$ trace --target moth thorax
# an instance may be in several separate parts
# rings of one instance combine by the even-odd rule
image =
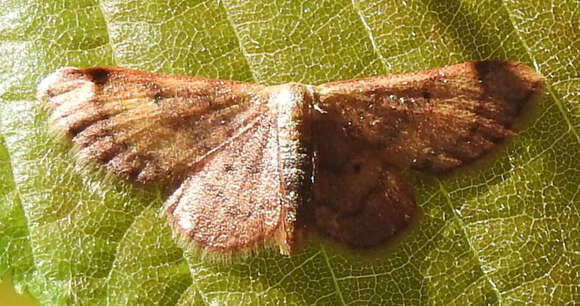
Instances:
[[[309,115],[312,103],[312,91],[310,86],[296,83],[283,84],[285,85],[274,86],[267,88],[268,96],[268,103],[276,118],[280,159],[284,177],[287,181],[284,183],[291,184],[297,181],[298,176],[303,177],[305,168],[304,162],[308,157],[311,131]],[[293,187],[287,190],[292,191]]]
[[[292,83],[269,87],[265,89],[269,107],[276,117],[280,168],[283,192],[282,193],[281,203],[285,208],[286,214],[284,222],[285,226],[281,233],[286,246],[292,249],[298,239],[300,229],[296,228],[297,213],[299,206],[303,205],[309,195],[311,170],[310,147],[311,129],[309,120],[313,96],[311,86],[301,84]],[[280,250],[284,253],[289,250]]]

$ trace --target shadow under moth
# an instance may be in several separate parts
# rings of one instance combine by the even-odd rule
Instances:
[[[370,248],[385,242],[408,224],[416,209],[412,191],[399,172],[409,168],[433,174],[443,173],[476,159],[513,133],[509,128],[525,105],[541,90],[541,79],[530,67],[514,62],[488,61],[464,63],[432,70],[331,82],[316,86],[294,83],[272,86],[194,77],[164,75],[113,67],[91,68],[61,68],[40,82],[38,90],[48,109],[50,124],[58,131],[68,136],[78,149],[78,158],[102,164],[108,171],[138,184],[162,186],[167,194],[163,209],[178,234],[203,250],[220,254],[230,254],[250,249],[257,245],[276,245],[282,254],[293,254],[302,239],[305,228],[311,228],[339,242],[355,248]]]

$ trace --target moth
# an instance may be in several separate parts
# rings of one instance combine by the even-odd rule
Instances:
[[[78,159],[95,161],[114,174],[138,184],[163,186],[168,193],[163,209],[178,234],[202,249],[219,254],[231,254],[251,249],[257,245],[274,245],[284,254],[292,254],[300,243],[307,227],[355,248],[369,248],[383,243],[408,224],[416,209],[412,190],[406,183],[401,171],[409,168],[434,174],[446,172],[476,159],[513,133],[509,128],[523,108],[541,89],[542,80],[530,67],[514,62],[487,61],[464,63],[432,70],[331,82],[316,86],[294,83],[272,86],[241,82],[159,74],[114,67],[90,68],[61,68],[44,79],[37,88],[47,107],[51,126],[69,137],[78,149]]]

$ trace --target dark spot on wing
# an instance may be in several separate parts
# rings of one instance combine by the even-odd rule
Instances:
[[[90,68],[85,70],[87,75],[94,83],[98,85],[102,85],[106,83],[109,77],[110,72],[108,69],[102,68]]]
[[[155,92],[153,96],[154,102],[155,104],[159,104],[159,103],[163,98],[162,94],[160,90],[159,90],[155,91]]]
[[[357,163],[353,166],[353,170],[355,173],[359,173],[361,170],[361,163]]]
[[[525,104],[533,98],[541,88],[541,79],[528,67],[517,63],[496,61],[485,61],[483,62],[475,62],[474,65],[477,75],[476,77],[483,91],[481,99],[490,99],[498,102],[498,107],[501,108],[501,112],[497,112],[493,119],[499,122],[503,125],[509,126]]]
[[[71,124],[70,124],[68,128],[67,133],[70,137],[76,137],[80,133],[97,122],[99,121],[106,120],[110,117],[109,114],[98,112],[100,113],[83,113],[86,114],[82,118],[77,120]]]
[[[492,66],[496,66],[501,63],[486,61],[483,61],[479,62],[474,62],[475,66],[479,79],[485,79],[486,75],[487,75],[491,72]]]

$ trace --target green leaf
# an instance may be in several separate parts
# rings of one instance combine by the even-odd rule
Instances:
[[[29,0],[0,0],[0,151],[0,274],[11,273],[16,288],[30,293],[43,304],[231,304],[243,303],[318,304],[572,304],[580,299],[580,121],[580,34],[578,1],[511,0],[293,1],[241,1]],[[143,190],[78,165],[68,143],[53,139],[47,132],[46,115],[35,98],[37,81],[58,67],[114,65],[152,71],[274,84],[293,81],[315,84],[327,81],[434,68],[467,60],[504,59],[527,63],[545,77],[547,88],[516,137],[487,160],[444,177],[425,177],[413,174],[420,216],[409,232],[383,251],[370,254],[354,254],[321,239],[311,238],[301,252],[289,258],[268,250],[232,264],[211,264],[185,252],[176,243],[164,218],[159,216],[163,196],[156,190]]]

